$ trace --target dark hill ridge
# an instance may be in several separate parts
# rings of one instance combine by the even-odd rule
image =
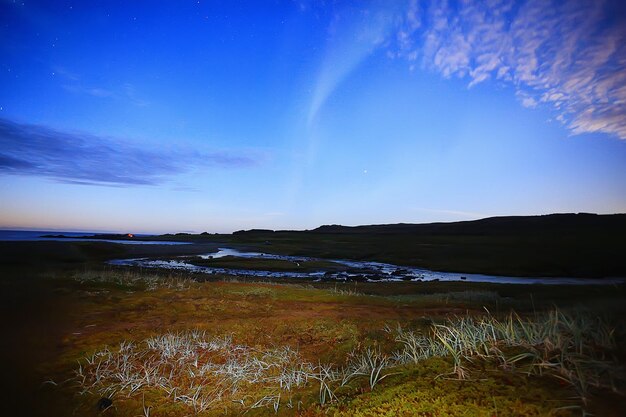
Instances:
[[[603,215],[585,214],[555,214],[540,216],[493,217],[479,220],[447,223],[371,225],[354,227],[335,225],[322,226],[311,231],[275,231],[258,229],[227,234],[182,234],[126,238],[130,240],[175,240],[195,243],[191,245],[166,246],[156,245],[124,245],[101,242],[3,242],[0,259],[0,264],[60,262],[64,263],[97,262],[118,257],[163,256],[212,252],[218,247],[229,247],[281,254],[336,259],[370,260],[424,268],[437,271],[515,276],[608,277],[626,277],[626,214]]]
[[[601,215],[581,213],[525,216],[494,217],[472,221],[420,224],[395,224],[356,226],[327,225],[308,231],[282,231],[250,230],[222,236],[223,241],[259,250],[292,255],[306,255],[320,257],[378,261],[442,271],[517,276],[626,277],[626,214]]]
[[[312,230],[313,233],[336,233],[416,234],[436,236],[437,235],[468,235],[531,234],[551,232],[556,233],[573,233],[600,230],[607,233],[626,232],[626,214],[601,215],[585,213],[578,214],[556,214],[533,216],[514,216],[492,217],[478,220],[443,223],[444,222],[434,223],[414,224],[406,223],[356,226],[324,225]]]

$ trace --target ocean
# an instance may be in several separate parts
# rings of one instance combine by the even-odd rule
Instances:
[[[0,241],[91,241],[108,242],[126,244],[150,244],[173,245],[189,244],[191,242],[159,241],[133,241],[125,240],[103,239],[86,239],[80,237],[96,235],[104,232],[84,232],[50,231],[13,230],[0,230]],[[42,237],[46,235],[59,235],[68,236],[67,238],[49,237]],[[140,234],[135,234],[136,237],[146,237],[152,235]]]

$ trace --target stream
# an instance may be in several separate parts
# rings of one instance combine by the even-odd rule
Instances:
[[[450,272],[438,272],[416,267],[400,266],[392,264],[370,261],[360,261],[337,259],[323,259],[340,265],[347,268],[343,271],[328,271],[322,270],[309,272],[297,271],[278,271],[241,269],[194,265],[188,262],[189,256],[180,256],[166,260],[159,260],[147,258],[121,259],[109,261],[110,265],[125,266],[132,266],[146,268],[160,268],[210,274],[224,274],[233,276],[267,278],[286,278],[309,279],[316,281],[352,281],[375,282],[428,281],[457,281],[511,284],[585,285],[610,284],[620,284],[626,282],[626,278],[621,277],[597,279],[589,278],[555,277],[517,277]],[[257,252],[245,252],[230,248],[219,248],[217,252],[197,256],[203,259],[216,259],[228,256],[243,258],[256,258],[294,262],[296,264],[302,262],[323,260],[318,258],[280,255]]]

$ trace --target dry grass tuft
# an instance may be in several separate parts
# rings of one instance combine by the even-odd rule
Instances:
[[[73,279],[83,284],[105,284],[136,289],[144,289],[150,291],[161,289],[185,290],[190,288],[195,281],[189,277],[177,275],[168,275],[148,274],[130,270],[115,269],[113,270],[103,270],[99,271],[89,270],[74,273]]]
[[[283,400],[289,401],[293,391],[306,385],[319,372],[315,366],[302,360],[296,351],[287,346],[266,350],[258,350],[248,346],[235,344],[230,337],[208,337],[205,332],[191,331],[178,333],[169,333],[149,338],[137,344],[124,342],[114,349],[105,348],[83,359],[76,373],[76,379],[82,388],[82,393],[93,392],[109,397],[122,395],[131,396],[147,389],[160,389],[174,401],[186,404],[197,413],[235,403],[244,408],[272,407],[277,410]]]

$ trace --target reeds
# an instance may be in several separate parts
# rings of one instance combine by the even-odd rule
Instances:
[[[576,389],[581,400],[586,404],[591,388],[606,388],[617,391],[626,379],[623,366],[612,356],[618,351],[614,336],[617,328],[601,318],[581,313],[569,313],[555,309],[546,314],[523,318],[513,312],[503,319],[499,319],[490,314],[480,317],[459,317],[432,326],[428,334],[396,328],[393,336],[402,348],[393,356],[398,363],[415,363],[433,356],[448,356],[452,358],[454,368],[452,372],[459,378],[469,378],[468,364],[477,358],[494,359],[503,367],[533,374],[547,374],[560,379]],[[506,354],[513,350],[517,352],[513,355]]]
[[[461,291],[452,291],[439,293],[423,294],[411,294],[397,295],[386,297],[399,302],[416,302],[439,305],[444,304],[451,304],[496,305],[503,304],[510,305],[515,304],[515,300],[500,296],[498,292],[486,290],[465,290]]]
[[[335,286],[327,290],[334,294],[342,295],[347,296],[363,296],[366,294],[356,291],[356,289],[349,289],[351,288],[346,289],[338,288],[337,284],[333,285]]]
[[[340,386],[347,385],[353,379],[360,376],[367,377],[370,389],[374,389],[377,383],[381,381],[390,374],[382,374],[383,370],[394,365],[393,361],[387,355],[383,353],[379,347],[368,347],[364,350],[359,352],[354,351],[349,355],[347,365],[340,370],[341,381]]]
[[[499,318],[488,313],[477,317],[456,317],[431,326],[424,331],[386,327],[386,331],[399,347],[389,354],[376,345],[353,351],[341,367],[321,363],[315,364],[303,360],[297,351],[288,346],[265,349],[258,349],[235,343],[230,336],[212,337],[200,330],[158,335],[137,343],[123,342],[114,348],[105,348],[86,357],[79,363],[75,378],[83,392],[96,392],[107,397],[142,395],[146,389],[159,389],[173,401],[186,404],[196,413],[238,404],[245,410],[262,407],[278,410],[282,405],[291,406],[296,390],[318,389],[319,404],[324,405],[337,400],[337,389],[358,380],[373,390],[381,381],[393,374],[391,369],[437,357],[450,357],[454,365],[449,375],[462,379],[471,378],[472,362],[486,360],[510,371],[555,377],[574,388],[584,407],[594,389],[609,389],[622,393],[626,378],[626,372],[617,358],[619,352],[615,335],[623,330],[596,316],[579,312],[571,313],[556,309],[544,314],[524,318],[515,313]],[[150,413],[150,408],[144,408],[144,413]]]
[[[170,275],[147,274],[142,272],[120,269],[114,269],[110,270],[100,270],[102,271],[89,270],[78,272],[73,275],[73,278],[80,283],[89,283],[114,285],[122,287],[138,288],[152,291],[165,288],[176,290],[184,290],[189,289],[194,281],[191,277],[170,274]]]
[[[307,385],[314,376],[320,373],[319,368],[302,360],[297,352],[289,347],[261,350],[234,343],[230,337],[208,337],[204,331],[190,331],[178,333],[169,333],[149,338],[140,343],[123,342],[114,349],[106,348],[92,354],[81,362],[76,372],[76,380],[82,388],[82,392],[95,392],[107,396],[122,395],[131,396],[149,388],[161,389],[174,401],[189,405],[197,414],[227,402],[239,403],[248,408],[271,406],[277,411],[283,398],[288,397],[293,390]]]

